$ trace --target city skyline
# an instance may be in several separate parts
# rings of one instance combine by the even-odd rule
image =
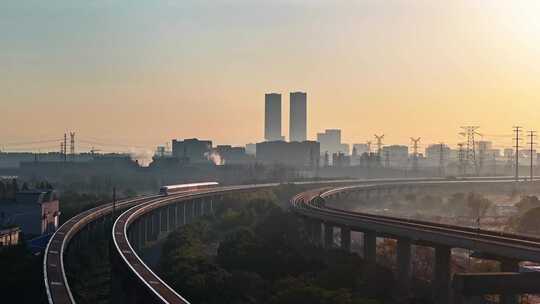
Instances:
[[[261,8],[248,5],[242,1],[169,3],[165,6],[102,1],[75,4],[62,1],[28,4],[8,0],[2,4],[0,15],[4,25],[0,31],[4,39],[0,61],[6,72],[0,78],[0,100],[6,104],[0,126],[0,144],[50,137],[73,129],[84,137],[116,141],[126,145],[151,148],[175,138],[211,138],[217,143],[243,144],[262,140],[264,113],[263,94],[272,90],[282,94],[305,90],[309,95],[307,137],[312,140],[324,129],[343,129],[343,142],[363,143],[377,133],[385,133],[385,143],[407,144],[410,136],[421,136],[423,144],[442,141],[454,146],[459,140],[459,126],[477,124],[484,132],[497,135],[511,135],[511,127],[517,124],[529,129],[539,129],[534,115],[540,110],[536,91],[540,84],[540,64],[534,57],[540,46],[530,35],[540,32],[534,13],[539,5],[533,1],[482,1],[482,5],[463,1],[447,3],[405,2],[326,3],[322,1],[279,1]],[[29,121],[48,121],[38,126],[20,123],[22,117]],[[249,40],[251,27],[255,27],[257,38]],[[283,117],[289,117],[289,106],[283,106]],[[288,119],[283,119],[282,130],[289,130]],[[227,14],[240,8],[234,18]],[[275,41],[277,47],[266,47]]]

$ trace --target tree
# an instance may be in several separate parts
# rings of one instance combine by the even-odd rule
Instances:
[[[540,207],[540,201],[537,196],[523,196],[519,202],[515,205],[518,209],[521,214],[523,214],[528,211],[532,209]]]
[[[0,181],[0,199],[5,199],[6,197],[6,187],[4,183],[2,182],[4,181]]]
[[[471,192],[467,197],[467,205],[471,212],[472,216],[476,217],[480,217],[484,216],[487,211],[492,205],[493,204],[490,200],[486,198],[481,195]]]
[[[15,193],[19,192],[19,188],[18,184],[17,179],[13,179],[12,182],[12,188],[14,192]]]
[[[534,234],[540,235],[540,221],[537,220],[540,218],[540,206],[529,210],[523,214],[523,215],[519,220],[518,224],[517,231],[521,233]]]

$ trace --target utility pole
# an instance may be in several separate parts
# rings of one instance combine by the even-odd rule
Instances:
[[[418,145],[421,138],[420,137],[416,138],[411,137],[410,139],[411,139],[413,146],[413,161],[412,168],[413,172],[417,172],[418,170]]]
[[[495,152],[494,151],[492,156],[493,164],[493,176],[496,176],[497,174],[497,153]]]
[[[439,176],[442,177],[443,177],[445,173],[444,162],[444,149],[445,145],[442,141],[439,145]]]
[[[366,142],[367,146],[367,150],[368,156],[371,152],[371,146],[372,142],[370,141],[368,141]]]
[[[385,157],[385,166],[386,168],[390,168],[390,152],[391,151],[388,150],[384,151]]]
[[[515,178],[516,182],[519,181],[519,151],[520,145],[519,145],[521,138],[520,140],[520,135],[522,131],[522,127],[518,126],[514,126],[513,129],[515,136],[514,138],[515,142],[514,149],[515,147]]]
[[[64,161],[67,161],[67,135],[68,134],[64,133],[64,137],[63,148]]]
[[[475,135],[482,135],[477,132],[479,126],[462,126],[463,132],[459,133],[460,135],[465,136],[467,140],[466,143],[466,149],[467,155],[466,153],[467,166],[470,166],[472,164],[477,175],[479,174],[479,172],[476,160],[476,153],[475,146],[476,144],[475,139]]]
[[[528,131],[529,138],[530,152],[529,150],[530,164],[530,180],[532,183],[533,179],[533,147],[536,143],[535,144],[534,139],[536,136],[536,131],[532,130]]]

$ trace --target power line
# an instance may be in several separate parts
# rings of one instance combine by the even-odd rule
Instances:
[[[11,142],[1,144],[4,146],[24,146],[37,144],[42,143],[48,143],[57,142],[61,139],[52,139],[50,140],[41,140],[22,142]]]

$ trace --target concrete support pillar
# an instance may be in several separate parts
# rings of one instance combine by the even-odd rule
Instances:
[[[186,225],[186,203],[185,201],[182,205],[183,206],[182,219],[183,217],[182,224],[182,225]]]
[[[500,270],[503,272],[519,272],[519,261],[515,260],[505,259],[500,262]],[[517,304],[521,302],[520,300],[520,296],[515,294],[502,294],[500,298],[500,303],[503,304]]]
[[[340,244],[342,249],[348,252],[350,252],[351,246],[351,232],[350,228],[342,226],[340,231],[341,233],[341,244]]]
[[[334,244],[334,234],[333,227],[332,225],[328,223],[324,223],[324,237],[325,241],[324,246],[326,248],[332,248]]]
[[[318,220],[308,220],[309,229],[311,230],[311,235],[312,241],[315,245],[319,245],[321,244],[322,236],[322,231],[321,222]]]
[[[152,213],[154,214],[153,219],[154,217],[154,228],[153,241],[157,240],[160,232],[161,222],[161,217],[159,212],[160,211]]]
[[[397,243],[397,257],[398,277],[398,283],[400,287],[403,294],[408,294],[410,289],[411,273],[411,240],[404,238],[398,238]]]
[[[144,245],[143,245],[145,248],[147,241],[148,243],[149,237],[149,232],[148,221],[148,217],[146,216],[142,216],[144,217],[140,220],[144,221],[142,222],[143,228],[143,233]]]
[[[451,248],[447,246],[435,246],[435,258],[433,270],[433,293],[434,291],[433,297],[436,303],[445,304],[450,303],[450,289],[451,271],[450,267],[451,257]]]
[[[140,219],[136,221],[137,232],[138,236],[137,247],[139,248],[136,250],[140,250],[143,246],[144,242],[144,228],[143,224],[142,219]]]
[[[166,211],[166,218],[165,231],[168,232],[170,231],[170,207],[168,206],[165,207]]]
[[[376,232],[363,232],[363,256],[365,263],[366,267],[365,274],[367,278],[375,276],[376,272]]]
[[[178,226],[178,210],[179,208],[178,203],[175,203],[173,208],[174,212],[173,211],[174,216],[173,225],[173,229],[176,229]]]
[[[201,198],[200,207],[201,213],[200,211],[201,216],[204,216],[205,214],[205,199],[203,198]]]
[[[196,217],[195,206],[195,202],[193,199],[191,202],[190,200],[191,212],[191,218],[190,223],[193,222],[194,218]]]
[[[210,197],[210,213],[213,214],[214,212],[213,206],[213,202],[214,198],[212,197]]]

